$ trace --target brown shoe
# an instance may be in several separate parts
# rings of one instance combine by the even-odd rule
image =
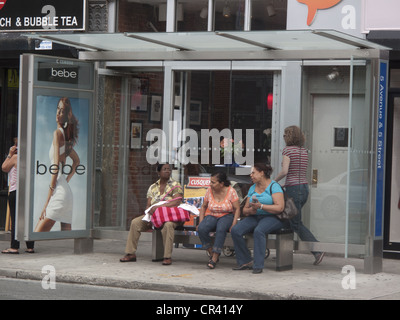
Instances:
[[[172,259],[170,258],[164,258],[162,264],[163,265],[171,265],[172,263]]]
[[[136,255],[134,254],[126,254],[122,259],[121,257],[120,262],[136,262]]]

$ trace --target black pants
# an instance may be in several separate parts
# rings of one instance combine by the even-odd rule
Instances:
[[[16,216],[16,191],[13,191],[9,193],[9,195],[8,199],[10,210],[11,224],[11,248],[14,249],[18,250],[20,246],[20,242],[16,240],[15,239],[15,228],[16,222],[15,224]],[[26,245],[28,249],[33,249],[34,247],[34,242],[32,241],[28,241],[27,240]]]

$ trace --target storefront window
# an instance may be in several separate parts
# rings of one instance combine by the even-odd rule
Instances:
[[[118,24],[117,28],[118,32],[166,32],[166,5],[158,2],[151,1],[131,0],[120,0],[118,3]]]
[[[208,21],[208,1],[201,0],[188,2],[189,1],[179,0],[177,6],[176,18],[177,22],[177,31],[207,31]]]
[[[273,72],[237,71],[193,71],[191,72],[175,72],[176,87],[175,94],[176,105],[174,114],[176,118],[182,117],[182,124],[196,133],[198,140],[192,143],[191,149],[197,148],[196,157],[197,163],[192,162],[186,166],[180,165],[180,161],[176,161],[180,181],[186,183],[188,176],[205,175],[210,174],[218,170],[226,171],[229,179],[244,184],[251,184],[248,174],[238,174],[237,168],[250,167],[255,162],[271,163],[272,100],[273,80]],[[204,144],[202,133],[204,129],[209,131],[213,130],[219,135],[218,158],[213,158],[212,138],[204,143],[209,147],[206,151],[200,147]],[[186,108],[180,108],[182,98],[189,101]],[[207,162],[203,161],[204,152],[209,152]],[[231,136],[227,138],[224,134],[225,128]],[[246,161],[238,163],[241,155]],[[173,147],[180,147],[177,140]],[[229,154],[227,152],[229,146],[233,147]],[[233,157],[230,162],[226,160],[229,156]],[[239,138],[234,137],[236,132]]]
[[[215,6],[215,30],[223,31],[224,30],[244,30],[245,0],[217,0]]]
[[[2,162],[8,153],[9,149],[13,143],[13,138],[18,136],[18,101],[19,79],[18,69],[0,69],[0,124],[1,136],[4,137],[1,142],[0,149]],[[6,174],[2,174],[0,189],[6,191],[8,187]]]
[[[286,30],[287,10],[287,0],[271,0],[267,1],[259,0],[252,0],[251,21],[251,30]]]
[[[10,148],[14,142],[14,137],[17,137],[18,133],[18,106],[19,74],[17,69],[0,68],[0,134],[2,138],[0,142],[0,158],[2,163],[7,155]],[[0,180],[0,230],[4,230],[6,220],[8,188],[8,175],[2,172]]]
[[[184,0],[176,0],[176,11],[174,29],[179,32],[198,31],[208,31],[212,30],[223,31],[241,31],[245,30],[245,15],[249,13],[250,19],[250,30],[286,30],[287,8],[287,0],[252,0],[248,2],[250,12],[246,13],[246,0],[197,0],[190,1]],[[120,0],[118,3],[118,32],[165,32],[167,27],[167,1],[139,0]],[[213,3],[210,11],[209,1]]]

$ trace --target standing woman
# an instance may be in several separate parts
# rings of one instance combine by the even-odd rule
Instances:
[[[18,157],[17,152],[18,151],[17,144],[17,138],[14,138],[14,145],[10,148],[9,153],[2,165],[2,171],[8,173],[9,179],[9,190],[8,201],[10,210],[11,224],[11,247],[8,249],[2,251],[2,253],[7,254],[18,254],[20,245],[19,241],[15,240],[16,211],[16,201],[17,179],[17,161]],[[27,248],[26,252],[30,253],[34,253],[34,241],[27,241],[26,244]]]
[[[303,133],[299,127],[295,126],[290,126],[284,129],[284,138],[286,146],[283,150],[282,168],[275,180],[279,181],[286,176],[285,187],[288,197],[292,197],[299,212],[290,222],[291,227],[298,235],[302,241],[317,242],[317,240],[308,228],[301,222],[301,209],[307,201],[309,193],[309,188],[307,179],[308,151],[304,147],[305,138]],[[314,265],[318,265],[322,260],[325,254],[324,252],[312,252],[315,258]]]
[[[231,231],[238,266],[232,270],[248,270],[253,269],[254,274],[262,273],[264,266],[264,262],[266,247],[266,238],[268,234],[287,226],[288,223],[279,219],[276,215],[281,213],[284,208],[284,198],[282,190],[279,184],[274,182],[270,177],[272,170],[271,166],[259,163],[252,167],[250,176],[254,184],[250,188],[248,192],[246,203],[243,209],[243,213],[246,217],[237,224]],[[254,245],[254,265],[253,263],[250,250],[246,247],[246,241],[243,236],[253,231]]]
[[[53,140],[49,154],[51,165],[55,168],[51,172],[51,176],[48,193],[45,204],[37,225],[34,232],[46,232],[50,231],[56,222],[61,222],[61,231],[71,230],[72,219],[73,199],[72,191],[68,183],[75,173],[76,168],[80,162],[79,156],[73,148],[77,142],[79,129],[78,126],[78,121],[73,114],[70,99],[65,97],[60,99],[58,103],[56,116],[57,128],[53,134]],[[62,166],[66,164],[67,157],[71,157],[72,163],[70,173],[65,177],[62,173]]]
[[[231,230],[233,226],[235,226],[240,216],[240,208],[239,199],[235,189],[233,189],[224,172],[218,172],[211,175],[210,186],[207,191],[200,212],[198,229],[198,233],[203,245],[206,249],[210,259],[207,265],[210,269],[214,269],[221,253],[225,240],[227,232]],[[209,233],[213,231],[216,231],[215,239],[213,247],[211,247],[211,241]]]

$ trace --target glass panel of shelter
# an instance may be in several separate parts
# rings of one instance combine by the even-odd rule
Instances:
[[[309,150],[310,159],[308,168],[310,180],[310,195],[302,213],[303,221],[319,241],[327,243],[356,244],[364,244],[368,226],[368,215],[371,209],[369,205],[368,195],[371,189],[371,139],[369,132],[371,120],[371,98],[366,89],[369,68],[364,65],[354,65],[353,83],[350,76],[350,66],[333,66],[303,67],[302,119],[302,127],[306,134],[306,146]]]
[[[146,193],[148,187],[158,179],[155,165],[149,164],[146,158],[148,144],[146,140],[146,133],[152,129],[161,129],[162,123],[164,76],[163,72],[153,71],[147,72],[135,72],[131,77],[106,76],[104,82],[104,112],[100,117],[97,125],[101,128],[101,135],[97,144],[97,161],[99,168],[96,177],[97,196],[94,226],[121,229],[128,227],[132,218],[143,213],[147,203]]]
[[[374,140],[370,130],[374,121],[372,110],[373,110],[373,100],[374,94],[368,84],[371,83],[371,62],[367,60],[359,60],[355,59],[351,65],[353,76],[350,107],[351,117],[349,142],[348,179],[347,183],[348,187],[347,218],[347,238],[346,240],[348,244],[363,244],[368,235],[371,221],[370,220],[373,210],[370,194],[374,189],[371,168],[372,159],[374,153],[370,151]],[[360,65],[357,64],[361,61]]]
[[[344,110],[340,115],[349,114],[349,66],[342,66],[337,70],[342,76],[333,83],[325,77],[332,72],[332,67],[305,67],[302,99],[303,121],[302,127],[307,136],[307,147],[310,151],[310,198],[303,211],[303,221],[321,242],[344,243],[346,235],[346,191],[358,190],[363,204],[367,204],[366,197],[370,189],[367,177],[371,175],[370,168],[369,138],[367,133],[370,107],[365,87],[365,67],[355,67],[355,88],[353,102],[353,122],[349,129],[348,121],[335,123],[329,116],[330,122],[318,133],[316,127],[319,108],[336,111],[341,106]],[[146,191],[149,185],[157,180],[156,167],[147,161],[146,152],[149,144],[146,140],[146,133],[155,128],[162,129],[164,77],[164,72],[136,72],[129,78],[107,77],[104,86],[104,98],[103,131],[100,144],[101,168],[96,184],[101,195],[98,207],[98,216],[95,220],[95,227],[127,228],[132,218],[142,213],[146,205]],[[273,131],[273,104],[269,97],[273,91],[274,71],[194,70],[193,71],[174,71],[174,104],[170,120],[180,120],[180,129],[191,128],[197,135],[197,149],[201,146],[201,129],[215,129],[220,132],[227,127],[233,133],[234,129],[241,130],[245,150],[247,139],[244,129],[254,129],[254,162],[268,163],[279,150],[271,150],[271,135]],[[216,164],[210,154],[208,162],[202,163],[201,158],[202,150],[197,150],[198,163],[184,165],[172,157],[175,177],[184,184],[189,176],[211,173],[223,169],[230,179],[243,185],[251,183],[248,176],[236,175],[235,165],[226,165],[222,156]],[[350,202],[348,206],[349,243],[362,243],[366,233],[368,208],[357,205],[353,208]],[[330,212],[322,203],[323,199],[334,198],[344,202],[342,210]],[[336,159],[335,166],[328,169],[318,166],[319,159],[326,155]],[[325,135],[328,139],[320,149],[318,143]],[[354,145],[349,154],[349,134]],[[182,146],[185,141],[177,142],[176,147]],[[218,151],[220,156],[225,155],[222,148]],[[314,168],[319,170],[314,178]],[[338,205],[331,202],[332,209]],[[227,141],[234,144],[240,141]],[[350,171],[349,184],[347,178]]]

